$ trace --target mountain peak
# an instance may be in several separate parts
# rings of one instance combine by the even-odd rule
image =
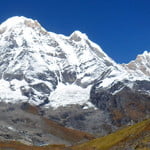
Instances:
[[[3,26],[13,26],[18,24],[22,24],[26,21],[24,20],[28,20],[29,22],[29,20],[33,22],[33,20],[31,19],[29,19],[23,16],[16,16],[9,18],[4,22],[0,25]]]
[[[142,55],[143,56],[150,56],[150,52],[146,51],[144,51]]]
[[[70,39],[71,39],[77,42],[82,40],[83,39],[88,39],[88,36],[84,33],[81,32],[77,30],[75,31],[70,35]]]
[[[0,30],[2,30],[6,29],[4,30],[8,29],[8,30],[12,28],[13,28],[13,29],[21,26],[22,27],[25,25],[26,26],[34,28],[37,27],[41,27],[41,26],[38,22],[37,20],[33,20],[29,18],[27,18],[23,16],[15,16],[10,18],[9,18],[4,22],[0,25]]]
[[[139,77],[139,75],[143,76],[142,75],[146,76],[144,77],[145,79],[148,75],[148,79],[150,75],[150,68],[149,70],[150,64],[149,66],[150,56],[150,52],[146,51],[142,52],[144,53],[138,55],[135,60],[133,60],[124,66],[128,67],[126,69],[131,72],[135,74],[136,73]]]
[[[140,62],[144,60],[149,61],[150,57],[150,52],[146,51],[145,50],[142,54],[138,55],[135,61],[136,61]]]

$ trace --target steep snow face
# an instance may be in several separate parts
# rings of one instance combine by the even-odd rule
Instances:
[[[37,21],[23,17],[12,17],[0,25],[0,65],[1,63],[0,72],[0,77],[2,82],[7,82],[7,87],[11,87],[9,90],[13,93],[17,92],[20,95],[27,98],[29,102],[38,105],[44,105],[48,103],[53,99],[51,95],[56,90],[60,91],[60,85],[64,84],[74,84],[82,89],[87,88],[90,85],[101,76],[103,72],[112,66],[116,66],[117,64],[103,52],[101,48],[96,44],[89,40],[87,35],[78,31],[73,32],[70,36],[59,35],[51,32],[47,32]],[[0,95],[7,95],[7,90],[0,93]],[[86,96],[83,97],[88,101],[89,93],[88,91]],[[75,93],[77,92],[76,88],[71,88]],[[13,101],[17,101],[15,95]],[[7,100],[10,97],[5,97]],[[73,95],[71,99],[74,99]]]

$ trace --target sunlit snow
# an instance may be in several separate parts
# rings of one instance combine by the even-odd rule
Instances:
[[[65,106],[73,104],[83,105],[86,104],[88,108],[90,107],[94,107],[89,100],[90,91],[91,87],[90,86],[86,88],[85,89],[73,84],[71,85],[67,85],[60,83],[59,83],[55,91],[53,91],[49,98],[50,100],[50,106],[54,107],[55,108],[62,106]]]

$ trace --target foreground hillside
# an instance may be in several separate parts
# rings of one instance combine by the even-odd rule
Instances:
[[[32,146],[23,144],[19,142],[16,142],[12,141],[10,142],[0,142],[0,150],[64,150],[65,146],[66,145],[51,145],[39,147],[40,146]]]
[[[93,139],[93,136],[84,132],[78,131],[80,130],[75,130],[70,128],[66,128],[59,124],[55,122],[50,120],[47,118],[40,115],[37,107],[32,106],[27,103],[12,105],[10,104],[0,103],[0,119],[1,117],[0,124],[0,141],[19,141],[28,145],[33,145],[37,146],[46,145],[50,144],[50,145],[54,144],[67,145],[67,146],[75,144],[80,142],[84,142]]]
[[[31,150],[29,149],[36,150],[111,150],[149,150],[150,148],[150,119],[143,121],[134,125],[124,128],[114,133],[110,134],[107,136],[86,142],[86,143],[71,147],[65,147],[65,145],[58,145],[40,146],[42,147],[35,146],[31,146],[22,144],[18,142],[10,141],[12,142],[0,142],[0,150],[11,150],[9,149],[18,150]]]
[[[76,150],[107,150],[111,149],[116,150],[149,150],[150,148],[150,119],[144,121],[131,126],[127,127],[109,135],[104,137],[93,140],[92,140],[89,142],[76,146],[75,146],[71,149]]]

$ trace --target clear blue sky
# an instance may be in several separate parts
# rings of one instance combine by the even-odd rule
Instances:
[[[44,28],[45,28],[49,31],[69,35],[75,30],[79,30],[87,34],[91,40],[95,42],[100,45],[105,52],[117,62],[121,63],[125,62],[126,63],[135,58],[137,54],[141,53],[145,50],[150,51],[150,0],[0,0],[0,23],[1,23],[8,18],[14,16],[24,16],[38,20]]]

